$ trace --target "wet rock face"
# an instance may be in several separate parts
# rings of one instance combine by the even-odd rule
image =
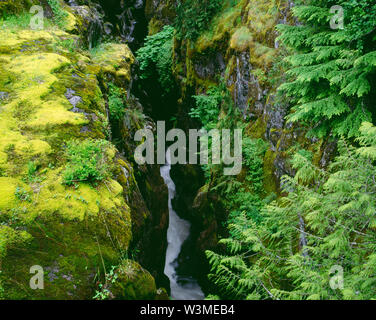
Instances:
[[[218,52],[212,55],[204,55],[198,59],[194,63],[194,67],[195,71],[199,78],[203,79],[207,79],[216,80],[215,78],[219,75],[223,76],[226,66],[222,53]]]
[[[132,49],[140,45],[146,34],[146,26],[144,22],[144,0],[138,0],[125,1],[121,0],[98,0],[97,2],[99,3],[105,15],[105,20],[112,24],[112,34],[119,36],[130,45]]]
[[[135,163],[127,166],[125,162],[122,167],[122,174],[120,178],[125,191],[124,197],[129,204],[131,210],[132,230],[132,236],[131,251],[143,267],[147,269],[155,279],[158,286],[169,287],[168,278],[164,275],[165,257],[167,246],[168,210],[168,191],[160,174],[160,169],[158,165],[144,165],[140,166]],[[114,124],[112,128],[113,139],[117,140],[122,142],[118,146],[120,152],[126,157],[133,155],[138,144],[134,140],[135,132],[143,127],[151,129],[155,128],[154,122],[150,119],[138,118],[134,116],[135,113],[126,113],[123,120],[117,126],[119,130],[114,130]],[[141,114],[144,112],[142,106],[137,99],[130,94],[126,104],[128,108]],[[135,181],[131,185],[129,181]]]
[[[261,99],[261,90],[258,83],[254,77],[251,73],[252,67],[249,62],[249,52],[241,52],[236,58],[236,72],[234,72],[234,101],[237,107],[244,113],[245,113],[248,107],[248,101],[250,97],[251,88],[256,90],[257,101]]]
[[[137,168],[138,173],[137,182],[142,195],[142,200],[147,206],[147,211],[140,211],[136,201],[132,201],[131,205],[137,213],[138,217],[132,216],[133,224],[132,229],[134,233],[133,245],[138,253],[138,260],[153,276],[156,279],[157,285],[167,288],[169,287],[169,280],[164,274],[165,259],[167,247],[168,209],[168,191],[160,174],[160,167],[155,166],[143,166]],[[135,225],[138,220],[140,222],[138,226]]]
[[[324,145],[323,150],[322,157],[320,161],[320,165],[322,168],[326,168],[331,160],[332,160],[334,156],[337,151],[337,141],[329,141]]]
[[[272,149],[275,151],[278,142],[281,137],[282,133],[285,123],[285,117],[287,114],[287,106],[279,104],[270,104],[270,103],[266,105],[265,111],[268,116],[269,120],[267,123],[267,128],[266,137],[271,144]]]
[[[202,172],[198,166],[190,165],[173,165],[171,171],[171,178],[175,181],[176,189],[176,195],[172,202],[175,210],[181,217],[188,220],[192,220],[196,218],[192,209],[194,200],[197,193],[200,188],[203,184],[205,180]]]
[[[84,26],[87,30],[88,42],[90,46],[95,46],[102,37],[110,38],[119,38],[123,41],[127,42],[130,47],[134,50],[140,46],[147,32],[146,21],[144,15],[145,4],[143,0],[133,0],[129,1],[119,0],[69,0],[68,3],[72,8],[74,12],[83,18]]]
[[[162,26],[167,24],[170,25],[174,22],[175,18],[175,12],[176,0],[145,0],[145,13],[146,17],[149,22],[149,32],[153,33],[160,30]]]
[[[104,31],[103,14],[100,13],[101,9],[99,6],[91,6],[91,7],[84,5],[76,5],[76,2],[70,2],[71,7],[74,14],[81,18],[81,24],[79,24],[79,30],[81,35],[84,40],[84,44],[90,49],[96,46],[101,41]]]

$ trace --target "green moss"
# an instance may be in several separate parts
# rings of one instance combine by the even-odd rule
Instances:
[[[159,20],[154,17],[153,17],[149,23],[148,26],[148,35],[151,36],[161,31],[164,25],[162,21]]]
[[[124,260],[116,271],[118,278],[114,285],[113,283],[109,289],[116,299],[137,300],[147,300],[154,299],[156,294],[156,287],[155,282],[152,276],[136,262],[131,260]]]
[[[276,158],[276,153],[274,153],[270,148],[265,154],[263,162],[264,163],[263,167],[264,177],[263,185],[265,190],[267,194],[276,193],[277,195],[278,189],[278,184],[275,177],[274,172],[275,169],[274,162]]]
[[[1,195],[0,200],[0,210],[2,210],[10,207],[14,202],[16,198],[15,197],[15,193],[17,185],[19,182],[17,179],[5,177],[0,177],[0,191]]]
[[[122,254],[127,251],[132,237],[130,209],[124,198],[128,184],[120,185],[116,180],[120,173],[120,167],[115,157],[117,152],[112,146],[104,150],[108,175],[95,186],[83,183],[68,186],[63,184],[63,174],[67,162],[63,146],[72,139],[84,143],[85,139],[104,139],[103,123],[106,119],[106,108],[98,80],[112,79],[122,87],[129,83],[131,65],[135,59],[126,45],[108,44],[103,46],[103,51],[93,56],[82,50],[70,50],[70,44],[76,41],[78,37],[54,26],[38,31],[21,28],[3,28],[0,37],[0,91],[9,92],[9,97],[1,102],[0,117],[0,222],[0,283],[4,290],[4,299],[87,299],[92,297],[96,288],[95,282],[104,271],[103,266],[117,265]],[[30,268],[34,265],[41,265],[45,271],[45,289],[34,291],[29,288]],[[75,110],[65,94],[69,88],[81,101]],[[138,287],[150,285],[151,280],[140,275],[135,278]],[[71,25],[75,25],[75,18],[69,14]],[[129,287],[132,281],[128,280]]]
[[[0,4],[0,18],[9,16],[9,14],[18,14],[25,10],[29,10],[32,5],[35,4],[39,4],[39,1],[33,0],[11,0],[7,1],[1,1]]]
[[[267,125],[265,121],[262,117],[259,117],[255,122],[248,126],[247,131],[247,135],[248,135],[253,138],[265,138],[266,128]]]
[[[7,253],[7,251],[12,249],[13,247],[18,246],[22,246],[26,244],[31,241],[32,238],[30,234],[25,231],[17,231],[7,226],[2,225],[1,227],[0,225],[0,259],[6,257]]]
[[[252,42],[253,38],[252,34],[248,28],[244,26],[243,26],[236,29],[231,38],[230,47],[237,50],[241,52],[247,50],[245,49],[249,48]]]
[[[218,47],[221,43],[225,42],[226,45],[232,34],[236,28],[238,24],[238,18],[241,17],[243,3],[241,2],[234,6],[232,5],[231,1],[226,1],[223,8],[222,12],[216,16],[213,20],[209,29],[201,34],[201,35],[197,40],[195,45],[195,49],[199,52],[203,53],[206,50],[210,48],[212,49]]]
[[[97,65],[91,68],[93,73],[102,75],[107,81],[113,81],[116,85],[125,87],[124,86],[129,83],[130,79],[130,75],[131,67],[135,60],[133,55],[131,51],[128,46],[123,44],[109,43],[105,43],[96,48],[91,51],[91,55],[94,62]]]

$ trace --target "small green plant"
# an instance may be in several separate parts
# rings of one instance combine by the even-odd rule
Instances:
[[[34,176],[37,170],[37,167],[34,161],[30,161],[29,163],[28,161],[28,177],[31,178]]]
[[[78,46],[77,40],[73,39],[65,39],[60,42],[60,44],[63,48],[67,50],[71,53],[75,52],[77,50]]]
[[[176,28],[178,37],[187,39],[196,40],[202,31],[206,30],[215,14],[219,12],[223,5],[223,0],[183,0],[179,2],[177,8],[177,15],[175,23]]]
[[[38,170],[38,167],[35,161],[29,161],[27,167],[27,176],[24,180],[26,181],[24,182],[39,182],[42,180],[36,174]]]
[[[115,271],[117,267],[116,266],[112,266],[110,271],[109,272],[105,274],[105,282],[103,283],[99,283],[98,285],[98,289],[100,290],[96,290],[95,297],[94,295],[93,299],[98,300],[105,300],[111,297],[111,293],[109,289],[108,288],[110,284],[114,284],[116,281],[118,277],[118,275]]]
[[[82,203],[87,204],[89,203],[86,199],[81,196],[75,199],[82,202]]]
[[[12,15],[14,14],[10,15],[7,14],[0,18],[0,26],[9,29],[25,29],[29,27],[30,21],[32,15],[28,13],[21,13],[23,14]]]
[[[108,88],[109,89],[108,102],[110,117],[113,120],[119,120],[123,119],[125,111],[124,104],[122,97],[122,90],[112,83],[109,83]]]
[[[32,202],[31,201],[31,197],[29,193],[23,188],[19,186],[16,188],[15,195],[20,201]]]
[[[172,72],[172,57],[174,29],[172,26],[165,26],[162,31],[146,38],[144,46],[137,51],[136,57],[140,64],[141,79],[150,79],[157,78],[161,87],[164,91],[163,94],[169,93],[174,87],[174,80]]]
[[[261,83],[266,83],[268,80],[268,78],[264,71],[261,69],[254,69],[252,73],[254,74]]]
[[[83,141],[75,140],[68,142],[66,150],[66,155],[68,159],[68,163],[63,175],[64,184],[71,185],[77,182],[90,182],[94,183],[104,179],[108,176],[108,172],[109,167],[106,163],[107,159],[106,152],[110,146],[109,142],[104,140],[97,140],[90,139]]]
[[[59,0],[47,0],[48,3],[52,10],[54,14],[54,19],[57,25],[61,27],[65,25],[64,24],[65,20],[68,15],[69,14],[65,11],[63,9]]]
[[[209,89],[206,95],[200,95],[194,96],[196,103],[196,108],[192,108],[189,114],[192,118],[200,119],[205,129],[209,130],[215,127],[217,123],[220,111],[221,103],[223,98],[222,93],[222,88],[218,87],[219,86],[214,86]]]

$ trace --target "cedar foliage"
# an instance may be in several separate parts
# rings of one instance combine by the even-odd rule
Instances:
[[[292,114],[288,117],[290,121],[295,122],[305,123],[311,127],[310,133],[323,137],[331,130],[337,135],[357,136],[359,127],[363,121],[371,121],[372,100],[375,96],[376,52],[376,3],[372,0],[346,0],[338,1],[318,0],[304,1],[300,0],[295,2],[296,6],[291,10],[300,23],[292,26],[280,24],[277,28],[281,34],[278,39],[286,46],[293,50],[287,60],[290,64],[290,68],[287,73],[289,80],[280,86],[280,90],[292,99],[293,105]],[[330,12],[330,8],[335,5],[341,5],[344,10],[344,28],[333,30],[330,26],[331,19],[336,20]]]
[[[283,181],[284,190],[288,195],[264,207],[261,212],[262,222],[258,224],[243,213],[230,226],[232,237],[219,241],[227,246],[227,254],[218,254],[210,251],[206,252],[213,268],[211,277],[222,293],[233,298],[264,299],[373,299],[376,282],[376,179],[376,128],[370,123],[363,123],[360,129],[359,148],[352,146],[342,138],[339,143],[339,154],[326,171],[312,165],[307,152],[299,152],[295,154],[292,163],[297,172],[295,177],[284,176]],[[330,287],[330,282],[334,275],[329,273],[335,265],[343,269],[343,288]]]
[[[261,186],[255,190],[246,188],[239,192],[239,187],[232,195],[226,195],[226,202],[236,204],[240,209],[229,212],[229,237],[219,241],[227,248],[221,252],[207,251],[207,256],[212,267],[209,277],[217,287],[216,293],[222,298],[245,299],[375,299],[374,289],[376,284],[376,160],[376,129],[371,123],[374,113],[376,58],[376,2],[368,0],[347,0],[339,1],[317,0],[304,1],[298,0],[292,10],[298,22],[294,25],[278,25],[279,40],[291,52],[286,59],[289,64],[285,82],[279,88],[280,92],[289,98],[293,106],[287,120],[308,126],[310,136],[326,137],[333,133],[338,139],[338,155],[325,170],[312,164],[313,153],[300,149],[293,157],[291,163],[296,172],[295,176],[284,176],[281,181],[284,196],[268,204],[268,199],[262,200],[254,196],[262,193]],[[343,29],[331,29],[330,22],[333,17],[329,9],[335,5],[341,5],[345,12]],[[250,180],[250,185],[256,185],[261,172],[254,160],[248,168],[255,175]],[[254,208],[241,206],[246,196],[257,204]],[[343,275],[343,283],[338,281]]]

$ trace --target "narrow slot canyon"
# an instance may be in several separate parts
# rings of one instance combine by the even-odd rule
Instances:
[[[120,300],[161,301],[174,305],[173,300],[199,300],[199,309],[209,301],[273,300],[375,300],[376,240],[376,113],[373,102],[376,96],[376,1],[344,0],[339,6],[328,0],[296,1],[286,0],[0,0],[0,300]],[[208,304],[207,312],[217,310]]]

